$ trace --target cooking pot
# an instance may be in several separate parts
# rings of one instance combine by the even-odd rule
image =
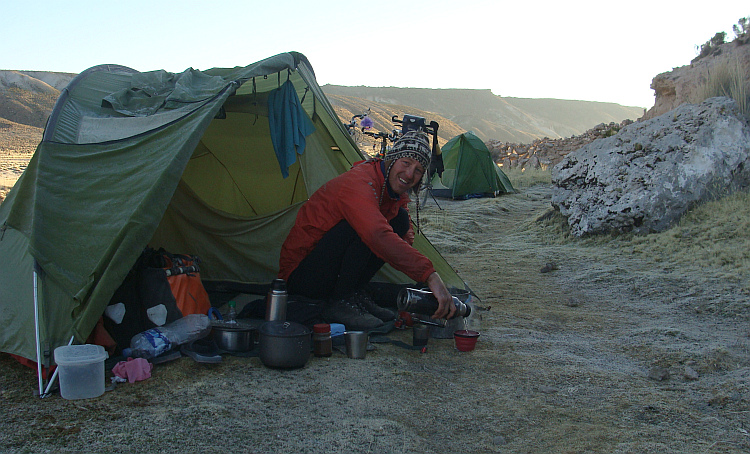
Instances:
[[[211,334],[218,347],[223,350],[230,352],[244,352],[252,350],[254,347],[257,330],[254,326],[241,322],[230,323],[215,319],[212,323],[212,330]]]
[[[295,322],[277,320],[264,322],[259,329],[259,338],[260,358],[263,364],[268,367],[289,369],[304,367],[310,356],[312,345],[312,331],[303,325]]]

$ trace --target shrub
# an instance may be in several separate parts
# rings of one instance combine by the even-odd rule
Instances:
[[[705,43],[701,45],[696,47],[699,51],[698,55],[691,63],[696,61],[702,58],[719,52],[719,46],[725,43],[726,32],[717,32],[710,40]]]
[[[746,17],[739,19],[737,24],[733,25],[733,31],[735,35],[735,40],[740,40],[742,45],[746,42],[750,33],[750,17]]]
[[[712,38],[702,45],[696,45],[696,49],[698,54],[691,62],[691,64],[702,58],[720,52],[719,47],[726,42],[726,32],[718,32]],[[750,42],[750,17],[745,17],[739,19],[737,24],[733,25],[732,29],[735,36],[733,42],[740,45]]]

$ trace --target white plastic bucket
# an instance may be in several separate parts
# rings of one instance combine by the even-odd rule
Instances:
[[[54,352],[55,362],[58,367],[58,374],[61,396],[67,400],[94,398],[100,396],[104,393],[104,362],[108,355],[102,346],[89,344],[63,346],[56,348]]]

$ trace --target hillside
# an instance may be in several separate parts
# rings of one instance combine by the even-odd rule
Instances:
[[[641,107],[627,107],[612,103],[547,99],[503,98],[495,95],[489,90],[404,88],[390,87],[340,86],[327,84],[322,87],[334,105],[350,111],[356,105],[376,105],[380,108],[405,106],[432,113],[431,117],[440,116],[456,124],[459,129],[474,131],[483,141],[496,140],[502,142],[529,143],[541,137],[560,138],[580,134],[600,123],[621,122],[626,119],[635,120],[643,115],[644,111]]]
[[[400,125],[392,121],[393,115],[402,120],[405,114],[424,117],[428,123],[432,121],[438,122],[438,141],[441,146],[452,138],[466,130],[462,127],[440,115],[407,106],[375,102],[359,98],[332,94],[326,94],[338,116],[344,123],[348,123],[356,115],[360,115],[366,112],[373,121],[372,131],[378,132],[389,133]],[[361,134],[361,130],[355,132],[355,140],[363,151],[373,154],[378,151],[380,142],[365,134]]]
[[[62,89],[71,81],[75,74],[37,71],[0,71],[0,118],[15,123],[39,128],[43,128],[50,113]],[[0,143],[1,147],[5,143]]]

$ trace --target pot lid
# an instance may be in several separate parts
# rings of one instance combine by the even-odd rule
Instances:
[[[261,335],[281,336],[286,337],[304,335],[308,335],[312,332],[308,328],[301,324],[296,322],[286,321],[269,321],[264,323],[260,327],[260,331]]]
[[[237,321],[233,323],[225,321],[219,320],[212,320],[211,327],[224,331],[246,331],[250,330],[255,329],[255,326],[241,321]]]

